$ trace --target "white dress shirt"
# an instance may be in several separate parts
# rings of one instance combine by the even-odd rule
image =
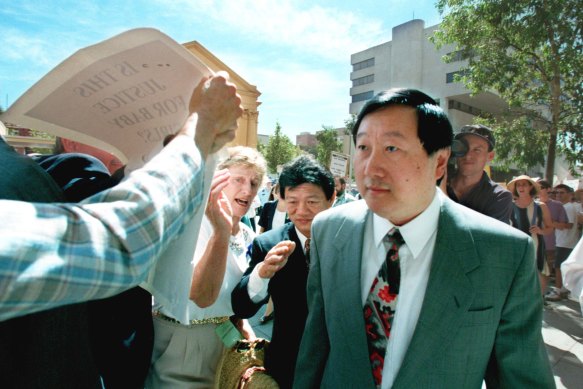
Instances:
[[[428,281],[432,257],[435,246],[439,214],[444,195],[440,190],[436,190],[436,194],[428,207],[417,217],[403,226],[398,227],[405,242],[399,249],[401,279],[395,315],[392,322],[391,335],[388,342],[385,356],[381,389],[387,389],[391,387],[399,370],[410,342],[418,320]],[[383,238],[395,226],[388,220],[374,214],[365,227],[361,274],[362,302],[363,308],[372,283],[386,257],[387,251],[383,243]]]
[[[283,211],[280,211],[276,208],[273,216],[271,229],[275,229],[279,227],[284,225],[286,220],[287,212]]]
[[[248,266],[247,250],[256,234],[249,227],[240,222],[240,230],[238,234],[230,237],[225,273],[219,294],[216,301],[209,307],[201,308],[189,299],[189,293],[181,294],[171,301],[166,301],[164,305],[154,296],[154,310],[187,324],[192,320],[196,320],[233,315],[231,300],[231,293],[241,278]],[[200,260],[206,248],[208,242],[213,232],[213,227],[205,214],[202,220],[199,236],[191,266],[186,284],[181,288],[190,290],[190,284],[193,270]],[[241,250],[234,248],[238,242]]]
[[[247,288],[249,296],[254,303],[258,303],[267,297],[268,293],[268,285],[270,280],[269,278],[265,279],[260,277],[259,274],[258,266],[255,266],[250,276]],[[298,236],[303,250],[305,251],[305,243],[308,238],[304,235],[294,226],[296,232]],[[296,250],[301,248],[295,247]]]

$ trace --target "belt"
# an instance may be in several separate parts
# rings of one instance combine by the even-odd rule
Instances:
[[[152,315],[166,321],[173,323],[178,324],[189,327],[198,325],[213,324],[221,324],[230,319],[226,316],[220,317],[216,317],[201,319],[196,319],[190,320],[188,326],[179,321],[171,317],[165,315],[158,311],[152,311]]]

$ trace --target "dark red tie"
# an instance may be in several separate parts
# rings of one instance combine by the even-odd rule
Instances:
[[[392,320],[395,314],[397,296],[399,291],[400,277],[399,255],[398,250],[404,241],[398,229],[394,228],[386,236],[384,241],[388,248],[387,256],[373,282],[364,306],[364,315],[370,360],[375,384],[379,387],[382,381],[382,374],[387,343],[390,335]]]

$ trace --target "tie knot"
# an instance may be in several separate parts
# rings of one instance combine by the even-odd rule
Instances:
[[[403,244],[405,243],[403,238],[398,228],[394,227],[387,233],[386,238],[387,243],[388,241],[389,247],[395,246],[399,247]]]
[[[305,253],[309,253],[310,247],[310,243],[311,239],[309,238],[307,238],[305,242],[304,249]]]

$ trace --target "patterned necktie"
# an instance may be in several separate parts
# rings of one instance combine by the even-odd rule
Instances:
[[[310,256],[309,258],[310,250],[310,243],[311,239],[309,238],[307,238],[306,242],[305,240],[304,250],[306,261],[306,263],[309,269],[310,261]]]
[[[384,237],[384,242],[388,248],[387,256],[373,282],[364,306],[364,315],[370,360],[375,383],[379,388],[382,381],[382,374],[387,343],[390,335],[391,325],[395,312],[400,281],[399,248],[404,242],[404,241],[398,229],[394,228]]]

